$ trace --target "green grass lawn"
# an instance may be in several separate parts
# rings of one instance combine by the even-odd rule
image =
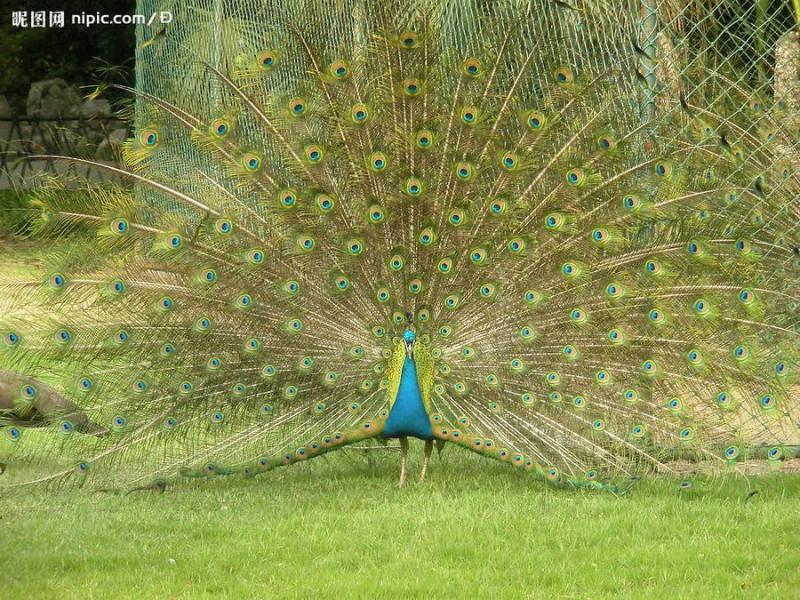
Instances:
[[[126,496],[77,490],[56,493],[34,490],[22,495],[0,495],[0,598],[354,598],[798,598],[800,585],[800,475],[725,476],[696,482],[689,492],[678,492],[680,479],[672,477],[640,482],[624,498],[597,492],[574,492],[551,489],[514,469],[450,447],[433,463],[428,482],[397,490],[398,453],[379,451],[372,467],[360,453],[340,452],[246,480],[235,476],[169,486],[164,494],[139,492]],[[2,272],[7,278],[42,277],[40,246],[16,243],[4,245]],[[412,445],[412,475],[418,470],[421,445]]]
[[[0,499],[0,598],[61,598],[210,597],[233,598],[389,597],[452,598],[656,598],[796,598],[800,585],[800,475],[765,475],[749,479],[727,476],[697,483],[689,494],[678,492],[678,479],[668,478],[639,483],[627,497],[551,489],[506,466],[450,447],[434,464],[427,483],[396,489],[398,454],[382,451],[371,468],[360,454],[333,455],[247,480],[233,477],[171,486],[163,494],[140,492],[125,496],[77,491]],[[422,446],[412,445],[412,454],[418,462]],[[760,491],[746,502],[748,489]]]

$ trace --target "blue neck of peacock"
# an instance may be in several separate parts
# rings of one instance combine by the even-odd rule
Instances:
[[[415,339],[415,334],[408,329],[404,334],[404,339],[406,346],[406,356],[404,362],[398,391],[383,432],[383,437],[400,437],[409,436],[427,440],[433,438],[429,417],[423,403],[422,394],[417,375],[417,369],[413,354]]]

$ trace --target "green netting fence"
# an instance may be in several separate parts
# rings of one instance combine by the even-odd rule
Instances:
[[[796,13],[800,13],[799,0],[529,0],[451,0],[431,3],[449,25],[452,44],[458,46],[498,4],[519,4],[521,15],[529,4],[535,8],[527,26],[532,39],[558,43],[566,61],[573,53],[598,65],[622,67],[635,63],[650,84],[644,101],[674,97],[681,88],[688,97],[699,96],[709,105],[740,105],[742,92],[765,109],[780,101],[789,112],[800,110],[800,41]],[[200,60],[229,71],[239,55],[276,35],[271,29],[293,13],[335,45],[357,45],[373,34],[365,18],[362,0],[295,0],[291,2],[271,0],[139,0],[138,12],[146,15],[167,10],[174,16],[171,24],[138,27],[137,80],[140,89],[174,99],[189,99],[210,104],[216,94],[207,77],[195,77]],[[414,21],[413,1],[406,13],[397,13],[397,25]]]
[[[468,52],[469,41],[479,35],[481,24],[502,6],[520,10],[520,27],[533,43],[547,46],[543,51],[568,63],[619,72],[619,119],[644,121],[664,118],[680,110],[681,102],[711,110],[733,122],[745,115],[748,129],[744,134],[767,145],[773,159],[800,169],[800,0],[432,0],[399,3],[392,25],[399,31],[418,22],[420,4],[434,14],[440,29],[439,44]],[[277,95],[303,77],[302,52],[292,52],[293,39],[286,22],[302,21],[305,33],[323,42],[334,56],[337,50],[359,48],[374,34],[374,22],[367,14],[372,1],[362,0],[139,0],[138,13],[169,11],[173,18],[169,24],[137,27],[137,89],[175,102],[201,118],[210,118],[225,100],[224,86],[202,64],[207,63],[227,72],[234,70],[238,61],[266,47],[287,48],[282,58],[282,76],[271,83]],[[187,135],[175,152],[200,162]],[[138,125],[146,126],[147,113],[137,116]]]

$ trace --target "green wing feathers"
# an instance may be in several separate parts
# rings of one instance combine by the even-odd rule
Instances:
[[[136,94],[138,128],[123,150],[128,173],[121,184],[88,187],[79,197],[55,183],[37,193],[43,236],[75,235],[70,255],[54,256],[42,281],[3,280],[3,292],[15,307],[1,318],[0,367],[44,379],[106,432],[85,436],[67,418],[35,430],[8,424],[3,430],[4,451],[27,470],[5,481],[140,486],[161,478],[259,472],[374,435],[386,417],[403,369],[403,330],[413,326],[419,341],[415,356],[424,402],[440,438],[473,447],[503,449],[497,457],[536,469],[554,480],[612,479],[667,468],[675,455],[701,455],[725,465],[765,446],[776,465],[796,440],[800,418],[797,390],[800,278],[797,137],[776,111],[749,111],[746,95],[736,107],[664,91],[654,119],[642,119],[634,56],[600,13],[571,11],[554,2],[443,3],[364,2],[329,4],[313,13],[288,5],[261,16],[223,19],[218,61],[199,50],[212,34],[205,25],[184,31],[184,51],[166,56],[160,44],[139,48],[140,64],[182,70],[192,93],[185,94],[162,81],[159,95],[150,94],[146,76]]]

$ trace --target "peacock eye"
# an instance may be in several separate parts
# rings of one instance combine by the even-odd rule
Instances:
[[[142,145],[147,148],[155,148],[159,143],[160,138],[158,130],[153,129],[144,129],[139,135],[139,140]]]
[[[405,94],[410,97],[416,96],[420,94],[422,89],[422,85],[419,81],[415,80],[407,80],[403,82],[403,90]]]
[[[341,60],[337,60],[330,64],[329,72],[335,79],[340,80],[344,79],[348,77],[350,73],[349,65],[345,61]]]
[[[271,50],[267,50],[259,53],[256,57],[255,63],[257,67],[257,69],[264,73],[271,71],[277,62],[277,53]]]
[[[300,98],[295,98],[289,102],[288,108],[291,115],[297,117],[304,115],[307,109],[306,103],[304,99]]]
[[[419,44],[419,37],[417,33],[412,31],[406,31],[401,33],[398,37],[400,47],[407,50],[417,48]]]

